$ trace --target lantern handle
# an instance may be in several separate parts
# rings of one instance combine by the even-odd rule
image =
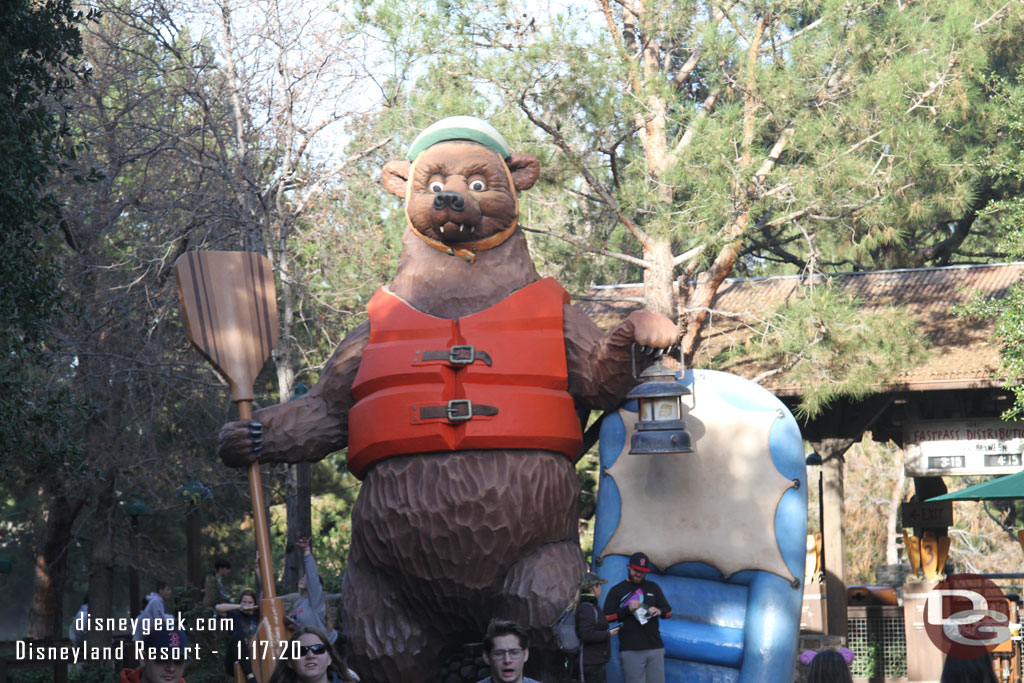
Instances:
[[[684,383],[685,387],[685,378],[686,366],[684,360],[684,354],[682,344],[680,339],[679,350],[679,354],[680,370],[679,381]],[[694,374],[689,393],[691,396],[692,405],[690,407],[691,409],[695,408],[696,402],[696,388],[697,384],[695,375]]]

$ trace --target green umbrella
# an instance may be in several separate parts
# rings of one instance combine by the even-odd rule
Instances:
[[[936,502],[950,500],[1024,499],[1024,470],[1017,473],[974,485],[957,491],[928,499],[927,502]]]

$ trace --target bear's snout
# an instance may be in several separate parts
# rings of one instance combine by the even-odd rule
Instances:
[[[455,211],[461,211],[465,210],[466,204],[464,197],[458,192],[448,190],[444,190],[435,194],[433,201],[433,208],[438,211],[450,208]]]

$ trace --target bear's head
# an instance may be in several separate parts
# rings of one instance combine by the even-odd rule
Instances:
[[[539,176],[539,161],[534,155],[510,153],[501,135],[487,123],[474,117],[460,116],[441,120],[424,130],[413,142],[407,160],[390,161],[383,169],[382,177],[386,190],[405,199],[405,210],[408,224],[417,235],[440,250],[466,257],[470,262],[477,251],[496,247],[514,232],[518,221],[517,192],[530,188]]]

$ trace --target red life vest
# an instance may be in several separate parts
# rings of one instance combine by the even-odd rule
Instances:
[[[546,278],[521,289],[487,310],[452,321],[418,311],[388,290],[378,289],[368,305],[370,336],[352,387],[355,404],[349,412],[348,469],[361,480],[374,462],[397,455],[465,450],[526,449],[560,452],[573,459],[582,444],[581,426],[569,393],[563,326],[563,308],[570,296],[555,280]]]

